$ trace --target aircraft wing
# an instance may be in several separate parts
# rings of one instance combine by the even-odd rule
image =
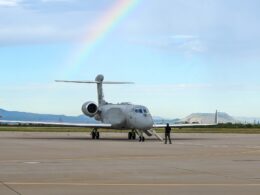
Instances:
[[[218,124],[169,124],[170,127],[177,128],[192,127],[196,127],[211,126],[215,126]],[[154,123],[153,128],[165,128],[166,126],[166,124],[155,124]]]
[[[199,127],[210,126],[214,126],[218,125],[218,112],[216,109],[214,123],[208,124],[185,124],[187,123],[183,124],[169,124],[170,127],[177,128],[193,127]],[[166,126],[166,124],[155,124],[154,123],[153,128],[165,128]]]
[[[73,127],[81,127],[98,128],[110,128],[113,126],[110,124],[106,124],[102,123],[98,124],[76,123],[70,123],[54,122],[44,122],[28,121],[18,121],[4,120],[0,120],[0,124],[25,124],[42,125],[49,125],[56,126]]]

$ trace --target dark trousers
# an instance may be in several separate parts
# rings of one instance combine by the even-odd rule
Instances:
[[[167,144],[167,140],[169,140],[170,145],[172,143],[171,140],[170,133],[165,133],[165,144]]]

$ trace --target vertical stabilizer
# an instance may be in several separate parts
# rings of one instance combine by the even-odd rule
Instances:
[[[97,75],[95,79],[95,80],[97,83],[97,90],[98,100],[98,104],[99,106],[104,104],[107,102],[104,100],[103,85],[104,76],[100,74],[101,75]]]

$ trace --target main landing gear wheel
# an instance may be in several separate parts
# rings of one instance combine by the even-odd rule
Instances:
[[[129,132],[128,135],[128,139],[131,140],[131,139],[135,140],[136,138],[136,133],[134,132]]]
[[[94,133],[93,131],[91,134],[92,139],[95,139],[96,135],[95,131]]]
[[[98,132],[96,132],[96,139],[99,139],[100,137],[100,133]]]
[[[128,139],[130,140],[132,137],[132,132],[128,132]]]
[[[100,137],[100,133],[96,130],[94,129],[91,133],[92,140],[93,139],[99,139]]]

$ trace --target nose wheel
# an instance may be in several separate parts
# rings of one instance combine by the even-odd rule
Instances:
[[[100,137],[100,133],[96,130],[98,129],[93,129],[91,133],[92,140],[93,139],[99,139]]]
[[[128,133],[128,139],[131,140],[132,139],[136,139],[136,135],[140,136],[139,137],[139,142],[144,142],[145,141],[145,137],[143,135],[143,131],[142,130],[134,129],[132,131]]]
[[[144,142],[145,141],[145,137],[141,136],[139,138],[139,142]]]

